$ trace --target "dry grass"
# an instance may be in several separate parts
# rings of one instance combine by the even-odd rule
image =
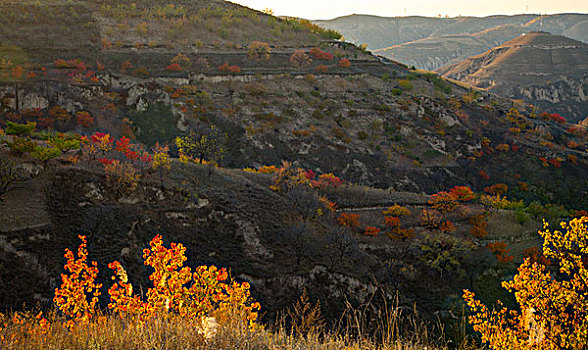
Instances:
[[[319,327],[312,327],[306,332],[295,332],[295,325],[286,326],[289,317],[284,317],[271,331],[261,326],[252,328],[237,315],[225,323],[215,327],[206,335],[200,323],[167,314],[156,316],[144,323],[130,317],[122,317],[110,314],[96,315],[88,324],[80,324],[69,330],[62,325],[66,320],[53,310],[47,317],[50,327],[42,332],[34,312],[29,312],[0,316],[0,349],[188,349],[349,349],[397,350],[412,349],[448,349],[448,342],[440,329],[441,325],[431,325],[421,320],[413,313],[404,311],[396,305],[384,305],[376,311],[369,311],[370,305],[356,309],[348,305],[347,311],[343,314],[334,330],[327,330],[319,319],[309,320],[306,314],[301,314],[297,322],[318,322]],[[457,348],[463,349],[471,348],[465,338]]]
[[[457,80],[450,78],[445,77],[443,78],[454,84],[467,90],[473,90],[477,91],[486,92],[488,91],[488,88],[480,88],[472,85],[466,82]]]

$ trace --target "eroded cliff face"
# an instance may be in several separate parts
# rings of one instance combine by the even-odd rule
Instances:
[[[513,86],[506,84],[495,85],[490,88],[499,94],[513,98],[528,101],[539,108],[540,110],[552,113],[558,113],[566,117],[571,121],[579,121],[585,119],[588,114],[588,97],[586,94],[588,86],[588,74],[582,78],[577,79],[566,77],[561,77],[561,80],[551,81],[543,85],[519,86]]]
[[[186,72],[182,74],[160,73],[145,77],[106,71],[96,74],[96,83],[75,83],[56,73],[56,79],[0,86],[0,98],[4,112],[14,113],[17,109],[25,114],[39,108],[44,116],[52,107],[61,106],[73,117],[78,111],[89,111],[94,117],[93,129],[133,137],[149,146],[157,142],[169,142],[176,136],[203,122],[216,124],[228,135],[227,152],[222,165],[239,168],[281,164],[283,160],[296,161],[300,166],[319,172],[332,172],[351,182],[396,190],[432,193],[451,186],[466,183],[484,188],[476,173],[487,164],[485,158],[472,162],[470,158],[481,151],[480,138],[488,135],[494,144],[518,142],[507,135],[508,126],[503,123],[504,116],[513,105],[512,101],[489,94],[480,94],[473,103],[457,107],[449,102],[469,92],[465,89],[453,84],[449,95],[443,97],[431,82],[422,77],[411,79],[412,87],[420,96],[401,90],[397,80],[389,80],[388,76],[406,77],[407,72],[397,65],[385,66],[372,59],[351,61],[353,69],[334,71],[327,74],[298,74],[275,67],[262,73],[237,75]],[[576,89],[580,111],[585,102],[584,87],[580,83],[570,81],[551,92],[531,92],[554,100],[569,97],[560,89]],[[167,129],[167,133],[159,138],[145,136],[145,130]],[[89,132],[70,121],[68,125],[78,132]],[[57,130],[67,130],[64,124],[55,123]],[[501,165],[493,171],[500,173],[508,165]],[[508,177],[500,175],[495,181],[508,181]],[[285,52],[275,59],[290,57]],[[524,114],[526,106],[517,106]]]
[[[559,104],[565,101],[573,101],[579,104],[585,104],[588,100],[587,90],[588,88],[588,73],[586,76],[580,79],[575,79],[564,77],[561,81],[550,82],[543,86],[536,86],[515,88],[513,92],[525,97],[530,100],[537,101],[541,103],[545,102],[553,104]]]

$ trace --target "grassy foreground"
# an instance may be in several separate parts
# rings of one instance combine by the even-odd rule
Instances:
[[[86,236],[79,236],[81,243],[76,254],[67,248],[64,256],[67,261],[60,288],[56,288],[53,309],[46,315],[32,311],[14,312],[8,315],[0,314],[0,349],[284,349],[445,349],[449,344],[443,335],[444,327],[431,325],[419,319],[415,310],[404,312],[397,302],[376,307],[370,303],[355,309],[349,304],[340,319],[328,328],[321,314],[320,304],[311,302],[304,289],[299,300],[285,310],[274,325],[267,326],[258,322],[258,313],[261,306],[251,298],[247,282],[239,283],[230,279],[226,270],[210,266],[200,266],[193,270],[185,265],[185,246],[171,242],[170,248],[165,247],[161,235],[156,235],[144,251],[145,265],[154,268],[150,278],[153,284],[144,295],[135,294],[124,269],[118,261],[108,265],[114,272],[114,283],[109,289],[110,301],[107,312],[97,306],[102,285],[94,282],[98,272],[95,262],[87,262]],[[464,328],[461,336],[453,337],[467,341]]]
[[[451,342],[431,334],[427,325],[413,317],[403,317],[398,308],[388,310],[386,315],[379,314],[381,319],[376,321],[376,328],[371,335],[362,333],[369,323],[359,311],[349,312],[345,317],[347,326],[332,332],[327,331],[320,320],[314,319],[312,314],[298,315],[306,319],[298,319],[298,334],[290,326],[288,331],[283,322],[270,331],[261,326],[252,327],[238,315],[229,319],[224,323],[218,324],[214,318],[205,318],[197,322],[168,314],[155,316],[144,322],[136,318],[109,314],[96,316],[87,322],[76,324],[69,329],[65,326],[67,320],[54,310],[44,318],[31,312],[0,315],[0,348],[7,349],[265,349],[448,349]],[[465,342],[457,348],[470,348]],[[400,327],[401,319],[406,327]]]

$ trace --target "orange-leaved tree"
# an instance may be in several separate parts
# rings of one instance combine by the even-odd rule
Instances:
[[[296,68],[299,69],[305,68],[304,67],[311,64],[312,60],[303,50],[295,50],[293,54],[291,55],[290,60],[290,64]]]
[[[440,191],[432,195],[428,202],[433,208],[441,213],[448,213],[453,211],[461,205],[453,193],[448,192],[444,191]]]
[[[171,243],[170,248],[165,247],[161,236],[157,235],[150,241],[150,248],[144,249],[144,264],[151,267],[153,271],[150,276],[153,286],[149,288],[146,294],[147,300],[143,301],[140,296],[134,295],[132,286],[128,281],[127,275],[121,264],[116,261],[108,265],[114,270],[118,280],[109,290],[111,300],[109,308],[120,314],[128,314],[137,316],[142,320],[146,320],[157,314],[168,315],[177,315],[191,319],[198,320],[204,316],[211,316],[222,322],[231,317],[240,317],[249,322],[249,326],[254,326],[260,307],[259,303],[252,301],[249,290],[250,286],[247,282],[240,283],[228,280],[228,272],[224,269],[219,269],[214,266],[199,266],[193,274],[190,267],[184,266],[186,248],[181,244]]]
[[[360,215],[355,213],[341,213],[337,219],[337,222],[342,226],[348,227],[352,229],[355,229],[360,227],[361,226],[360,221]]]
[[[483,212],[479,214],[474,215],[467,221],[473,226],[470,228],[470,232],[474,237],[481,238],[485,237],[488,235],[487,226],[488,224],[486,216]]]
[[[508,247],[506,242],[502,241],[497,241],[495,242],[491,242],[486,245],[486,248],[495,254],[497,259],[500,263],[507,263],[513,260],[515,258],[512,256],[507,254],[511,251],[506,247]]]
[[[499,303],[499,310],[490,310],[475,297],[474,293],[464,290],[464,298],[472,311],[469,321],[473,326],[474,330],[482,334],[482,341],[494,349],[588,349],[588,217],[582,217],[561,223],[562,231],[548,229],[548,224],[544,222],[544,230],[539,232],[543,239],[543,253],[559,271],[550,271],[545,265],[534,262],[529,258],[524,260],[513,279],[502,283],[503,287],[514,293],[521,311],[509,310]]]
[[[464,202],[472,201],[475,197],[475,195],[471,189],[470,187],[464,186],[456,186],[450,190],[450,193],[457,201]]]
[[[68,273],[61,274],[62,283],[60,287],[55,289],[54,302],[59,309],[69,319],[66,326],[70,327],[77,323],[87,322],[95,313],[96,306],[102,285],[95,282],[98,272],[97,263],[93,261],[89,266],[87,258],[88,254],[86,237],[80,235],[79,237],[82,242],[78,248],[77,255],[77,259],[71,250],[66,249],[64,256],[67,262],[64,268]]]
[[[393,239],[401,239],[403,242],[413,237],[414,235],[414,229],[410,228],[411,229],[401,228],[401,222],[400,217],[411,215],[411,211],[407,208],[396,204],[383,211],[384,216],[385,224],[387,228],[386,235]]]
[[[271,49],[268,43],[257,41],[253,41],[248,48],[247,57],[255,61],[268,61],[271,56]]]

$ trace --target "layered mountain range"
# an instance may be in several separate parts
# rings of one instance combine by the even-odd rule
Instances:
[[[317,23],[341,31],[350,41],[367,43],[375,54],[424,70],[434,70],[446,76],[511,98],[522,99],[547,111],[561,114],[574,122],[587,118],[586,78],[588,71],[586,67],[586,47],[588,40],[588,14],[560,14],[543,16],[533,15],[443,18],[410,17],[404,18],[385,18],[355,15]]]
[[[346,39],[357,44],[367,44],[369,49],[382,56],[422,69],[433,70],[447,64],[456,62],[485,51],[528,32],[535,31],[543,31],[565,36],[579,41],[588,42],[588,14],[559,14],[557,15],[526,15],[504,16],[443,18],[415,17],[398,17],[390,18],[360,15],[353,15],[326,21],[316,21],[316,23],[328,28],[340,31]]]

